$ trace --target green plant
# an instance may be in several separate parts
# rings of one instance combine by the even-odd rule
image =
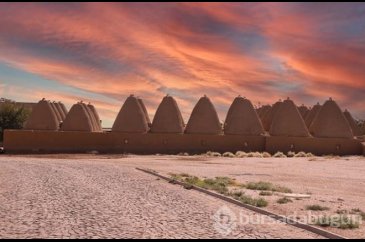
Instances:
[[[360,216],[362,220],[365,220],[365,212],[358,208],[354,209],[352,209],[351,212],[352,214],[356,214]]]
[[[223,194],[227,194],[229,190],[228,191],[228,186],[236,186],[236,182],[232,179],[228,177],[217,177],[213,179],[209,178],[205,179],[200,179],[199,177],[193,176],[190,175],[185,173],[179,174],[169,173],[172,179],[181,181],[191,185],[186,187],[191,189],[193,185],[199,187],[210,190],[213,190],[219,193]]]
[[[244,203],[259,207],[264,207],[268,205],[268,203],[265,199],[261,198],[255,199],[243,194],[245,193],[239,190],[235,190],[230,192],[229,191],[228,187],[242,187],[242,184],[237,183],[234,179],[227,177],[220,177],[201,179],[198,177],[183,173],[181,174],[168,173],[174,181],[178,180],[187,184],[183,186],[186,189],[192,189],[193,186],[201,187],[202,188],[215,191],[221,194],[229,196]]]
[[[258,207],[265,207],[269,204],[268,203],[265,199],[261,198],[256,199],[246,195],[243,195],[237,198],[236,199],[242,202],[242,203]]]
[[[21,106],[14,103],[8,102],[4,103],[0,106],[0,141],[4,140],[3,139],[3,133],[5,129],[20,129],[22,128],[30,113],[31,112],[27,109]]]
[[[306,205],[306,210],[317,211],[324,211],[331,210],[327,207],[325,207],[318,205],[308,205],[307,207]]]
[[[252,190],[268,191],[277,192],[288,193],[292,193],[292,190],[288,188],[281,186],[275,185],[269,182],[266,182],[260,181],[258,182],[250,182],[246,184],[246,188]]]
[[[261,196],[271,196],[274,194],[272,192],[268,191],[262,191],[258,194]]]
[[[238,198],[244,195],[244,192],[237,190],[235,191],[233,191],[229,193],[230,196],[236,198]]]
[[[315,224],[324,227],[331,227],[343,229],[354,229],[359,228],[360,223],[353,218],[353,217],[346,215],[333,215],[329,216],[323,216],[319,218],[315,221]]]
[[[290,202],[294,202],[292,200],[286,197],[284,197],[279,199],[278,198],[277,203],[282,204],[286,204]]]

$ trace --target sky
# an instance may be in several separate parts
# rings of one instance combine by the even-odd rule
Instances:
[[[271,104],[281,99],[291,98],[298,105],[304,104],[310,106],[332,97],[343,109],[348,109],[357,118],[365,118],[365,3],[359,3],[0,3],[0,97],[26,102],[36,102],[43,98],[63,102],[69,108],[78,101],[91,102],[97,109],[105,127],[111,127],[125,99],[131,94],[141,97],[147,106],[151,120],[162,98],[168,94],[175,97],[186,123],[194,106],[201,96],[207,95],[217,109],[220,119],[224,120],[228,109],[234,98],[239,95],[246,97],[255,105]]]

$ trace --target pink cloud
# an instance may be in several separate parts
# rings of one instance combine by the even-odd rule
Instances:
[[[336,17],[340,13],[342,23],[346,21],[339,8],[332,7],[331,13],[314,11],[305,5],[280,3],[250,4],[202,3],[136,4],[94,3],[69,5],[35,4],[2,4],[0,12],[0,49],[2,53],[0,61],[47,79],[52,80],[93,93],[98,93],[114,99],[116,110],[108,114],[104,105],[105,113],[110,117],[118,111],[122,101],[131,93],[142,96],[146,100],[151,117],[165,93],[176,96],[186,120],[198,98],[204,94],[210,96],[216,105],[222,120],[234,97],[239,94],[248,97],[255,103],[271,103],[290,96],[299,103],[313,104],[330,96],[338,100],[341,104],[353,106],[358,113],[365,112],[365,108],[357,103],[353,96],[342,92],[342,86],[357,93],[365,88],[364,61],[362,55],[365,51],[355,38],[344,37],[331,27],[340,24]],[[323,89],[323,85],[333,87]],[[350,10],[344,9],[348,16]],[[67,99],[67,94],[61,94]]]

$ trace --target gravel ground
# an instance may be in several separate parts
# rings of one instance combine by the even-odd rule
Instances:
[[[244,216],[256,216],[253,212],[249,211],[192,190],[186,190],[176,185],[169,184],[134,169],[141,164],[137,161],[144,158],[146,165],[149,161],[150,157],[126,158],[113,157],[101,158],[92,158],[65,156],[36,158],[23,156],[9,156],[1,155],[0,163],[0,238],[320,238],[317,235],[285,224],[278,224],[266,217],[267,224],[244,224],[238,219]],[[220,210],[223,215],[235,214],[238,220],[231,233],[227,234],[213,217]],[[223,220],[228,217],[220,216]]]

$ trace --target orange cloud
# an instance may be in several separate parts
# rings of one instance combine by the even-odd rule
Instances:
[[[327,5],[323,8],[318,5],[288,3],[170,3],[164,4],[104,3],[48,4],[36,3],[8,4],[0,3],[0,61],[19,69],[68,86],[105,96],[116,101],[108,108],[117,107],[115,111],[108,111],[107,105],[102,108],[109,118],[118,111],[122,101],[131,93],[144,97],[151,116],[166,93],[176,96],[186,120],[198,98],[204,94],[211,97],[222,119],[234,97],[239,94],[248,97],[255,103],[267,104],[290,96],[299,103],[311,104],[331,96],[338,100],[344,106],[355,106],[357,113],[365,112],[365,108],[358,104],[356,99],[364,89],[365,82],[364,60],[362,56],[365,50],[356,37],[361,37],[361,32],[342,33],[342,26],[357,21],[363,17],[351,13],[356,7],[349,5]],[[345,87],[352,95],[342,92]],[[67,94],[61,94],[67,99]]]

